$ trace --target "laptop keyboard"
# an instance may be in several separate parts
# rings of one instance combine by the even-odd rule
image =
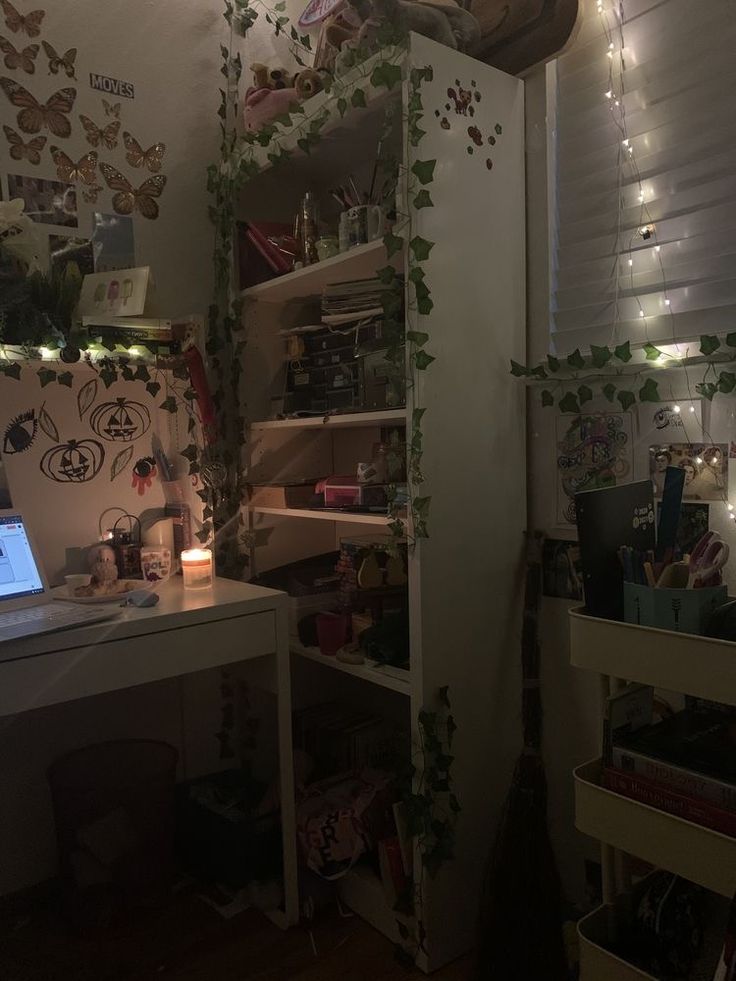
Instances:
[[[52,603],[47,605],[0,613],[0,631],[15,627],[36,626],[40,629],[62,629],[66,626],[83,626],[87,623],[109,618],[110,614],[107,610],[103,611],[98,607],[91,606],[88,608]]]

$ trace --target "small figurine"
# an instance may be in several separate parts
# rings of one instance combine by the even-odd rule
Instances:
[[[115,559],[115,552],[110,546],[101,544],[90,550],[89,557],[90,569],[95,583],[101,586],[104,584],[115,583],[118,578],[118,570]]]

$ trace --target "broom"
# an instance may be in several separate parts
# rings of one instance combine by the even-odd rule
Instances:
[[[547,828],[547,784],[541,753],[542,731],[542,707],[540,687],[540,654],[538,636],[538,616],[541,598],[542,548],[543,534],[537,532],[526,535],[527,551],[522,640],[522,712],[524,747],[517,762],[485,877],[481,905],[478,942],[477,977],[481,981],[566,981],[568,975],[563,934],[562,897],[559,875]]]

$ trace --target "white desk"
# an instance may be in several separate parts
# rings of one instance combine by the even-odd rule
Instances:
[[[240,662],[262,659],[261,679],[277,695],[281,814],[282,819],[285,908],[270,917],[282,927],[298,921],[298,907],[288,629],[285,593],[218,578],[211,590],[185,590],[178,576],[159,588],[160,604],[150,609],[125,608],[116,620],[0,645],[0,718],[28,710]]]

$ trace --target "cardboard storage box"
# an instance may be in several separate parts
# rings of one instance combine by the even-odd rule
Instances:
[[[250,506],[259,507],[290,508],[300,508],[310,506],[314,493],[314,481],[282,484],[261,484],[248,486],[248,502]]]

